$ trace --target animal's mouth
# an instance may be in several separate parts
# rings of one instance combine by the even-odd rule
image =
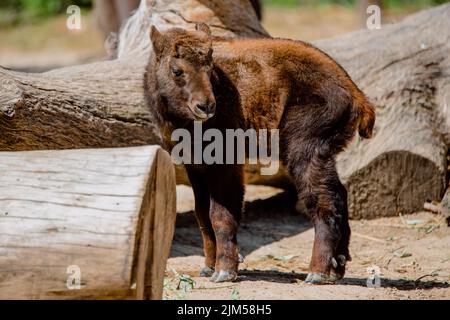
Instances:
[[[209,113],[209,114],[201,110],[197,107],[193,107],[195,108],[190,108],[191,111],[195,117],[197,121],[205,121],[209,119],[214,116],[214,113]]]

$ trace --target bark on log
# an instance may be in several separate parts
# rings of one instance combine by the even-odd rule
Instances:
[[[111,33],[118,33],[121,26],[124,21],[129,18],[129,17],[134,10],[138,8],[140,0],[95,0],[95,14],[99,28],[101,29],[106,39]],[[261,20],[262,16],[262,8],[260,0],[249,0],[253,7],[258,18]]]
[[[156,146],[146,147],[82,150],[16,152],[0,152],[0,236],[0,299],[162,299],[164,274],[175,227],[176,208],[175,199],[175,176],[170,156]],[[70,290],[67,286],[69,266],[77,266],[80,272],[81,288]]]
[[[349,190],[350,215],[354,218],[367,218],[392,215],[420,210],[427,199],[440,199],[445,189],[445,155],[450,142],[450,112],[449,103],[450,79],[450,3],[417,14],[397,24],[383,26],[381,30],[364,30],[333,39],[315,42],[317,46],[330,54],[343,65],[355,81],[367,94],[377,107],[377,120],[374,139],[366,141],[356,140],[338,159],[339,171]],[[203,21],[211,26],[214,34],[235,37],[261,37],[268,36],[260,24],[248,0],[186,0],[180,1],[155,0],[141,2],[140,8],[121,30],[116,60],[56,70],[41,74],[23,74],[0,69],[0,84],[2,88],[0,95],[0,150],[58,149],[69,148],[127,146],[158,143],[159,139],[144,104],[142,92],[142,76],[151,49],[148,37],[149,25],[154,24],[163,29],[175,26],[193,28],[195,21]],[[283,172],[273,177],[260,176],[256,167],[248,167],[246,181],[286,187],[290,184],[289,179]],[[182,170],[178,171],[178,183],[187,182]]]

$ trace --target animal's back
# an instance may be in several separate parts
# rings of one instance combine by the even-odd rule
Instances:
[[[213,43],[215,64],[222,74],[229,82],[235,85],[242,108],[244,120],[249,127],[264,128],[276,128],[280,122],[284,109],[287,105],[304,104],[308,98],[327,99],[338,91],[342,91],[343,95],[347,94],[355,112],[355,120],[354,127],[359,126],[360,134],[364,137],[370,137],[374,121],[374,109],[343,68],[329,56],[320,50],[304,42],[280,39],[218,39]],[[331,104],[335,101],[327,101]]]

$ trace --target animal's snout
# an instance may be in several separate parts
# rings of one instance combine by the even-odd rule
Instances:
[[[201,111],[208,115],[211,115],[215,113],[216,105],[216,103],[214,102],[208,102],[204,103],[200,103],[195,106]]]

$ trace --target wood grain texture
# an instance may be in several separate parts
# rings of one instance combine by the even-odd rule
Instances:
[[[159,149],[159,155],[153,165],[151,173],[152,179],[143,198],[143,211],[152,214],[142,215],[142,224],[143,229],[140,238],[140,251],[136,277],[137,289],[136,295],[138,299],[146,300],[149,299],[161,299],[163,294],[163,282],[167,259],[168,259],[175,229],[176,207],[175,172],[169,154]]]
[[[144,298],[136,295],[136,290],[130,289],[137,280],[147,282],[147,278],[137,279],[135,275],[136,267],[144,261],[151,261],[150,266],[159,270],[165,267],[173,234],[171,230],[175,217],[175,177],[169,156],[157,146],[116,149],[18,152],[0,152],[0,258],[0,299],[113,298]],[[68,277],[67,268],[73,265],[81,269],[81,290],[68,290],[66,283]],[[150,244],[161,243],[165,245],[154,252],[159,255],[158,259],[137,249],[145,237],[156,239]],[[157,277],[151,276],[151,284],[160,288],[163,279],[159,272]],[[167,228],[168,232],[164,234],[153,232],[160,227]],[[146,298],[161,298],[162,292],[156,292]],[[155,207],[154,203],[159,202],[161,197],[167,205]],[[153,219],[152,225],[143,224],[143,219]],[[161,191],[156,187],[159,182],[163,186]]]

